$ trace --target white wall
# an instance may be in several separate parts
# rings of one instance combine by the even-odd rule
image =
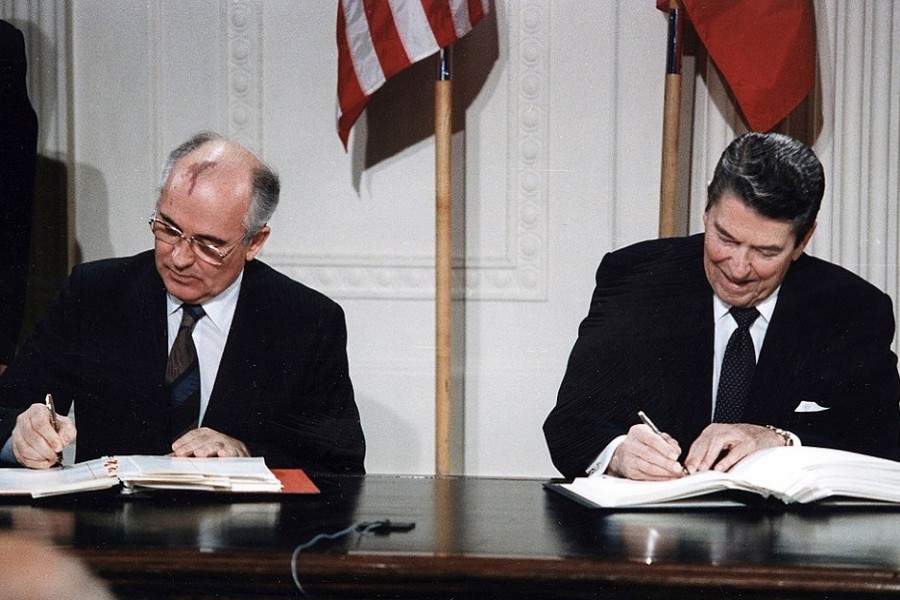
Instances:
[[[418,65],[389,82],[357,125],[347,154],[334,131],[336,3],[332,0],[192,1],[81,0],[55,4],[55,14],[37,16],[27,3],[6,0],[0,10],[41,32],[68,10],[67,30],[44,33],[61,40],[55,61],[65,67],[70,117],[64,153],[73,171],[74,235],[83,260],[130,254],[151,247],[145,220],[153,206],[157,172],[166,152],[196,130],[207,128],[235,136],[258,150],[282,175],[283,197],[263,260],[338,299],[347,312],[351,371],[369,445],[368,471],[383,473],[433,472],[434,376],[432,62]],[[650,1],[498,0],[490,17],[455,47],[454,81],[456,109],[454,200],[455,287],[454,394],[462,427],[456,450],[457,470],[473,475],[554,476],[540,427],[552,405],[580,319],[586,314],[596,266],[605,251],[656,235],[666,19]],[[829,174],[837,163],[842,174],[866,173],[866,203],[853,193],[840,193],[841,210],[822,209],[829,230],[847,228],[848,233],[826,237],[815,251],[871,277],[896,297],[898,85],[897,10],[885,2],[824,2],[816,2],[822,76],[821,152]],[[703,183],[715,159],[741,125],[734,113],[721,114],[727,99],[711,70],[697,85],[690,228],[698,231]],[[830,87],[850,73],[867,74],[860,101],[835,99]],[[869,150],[855,165],[836,161],[835,150],[866,143]],[[835,135],[837,106],[842,116],[863,114]],[[872,210],[881,232],[876,239],[857,235],[870,229]],[[872,260],[868,254],[872,247],[887,249]],[[855,47],[844,42],[852,38],[870,41]],[[860,252],[845,254],[849,239]],[[877,130],[877,144],[865,141]]]

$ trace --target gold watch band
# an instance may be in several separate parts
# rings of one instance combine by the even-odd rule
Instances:
[[[771,425],[766,425],[764,426],[782,437],[784,441],[784,446],[793,446],[794,444],[793,436],[789,432]]]

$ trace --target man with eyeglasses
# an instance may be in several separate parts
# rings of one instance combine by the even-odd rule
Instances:
[[[0,380],[0,439],[8,438],[1,457],[35,469],[56,465],[58,453],[77,437],[76,461],[117,454],[173,454],[177,456],[263,456],[270,467],[299,467],[311,472],[363,472],[365,445],[348,371],[345,321],[342,309],[327,297],[271,269],[256,258],[270,234],[268,222],[277,204],[280,185],[277,175],[246,148],[215,134],[202,132],[172,151],[161,175],[159,200],[149,223],[155,240],[155,249],[127,258],[99,261],[78,266],[12,366]],[[52,414],[43,401],[51,393],[54,406],[65,414],[74,402],[78,421]],[[181,386],[188,391],[176,402]],[[187,429],[179,420],[187,413]]]

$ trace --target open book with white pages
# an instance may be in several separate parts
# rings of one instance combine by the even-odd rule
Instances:
[[[806,446],[770,448],[756,452],[740,461],[728,472],[705,471],[666,481],[635,481],[606,475],[578,478],[569,483],[548,483],[547,487],[590,507],[609,508],[664,506],[671,504],[709,506],[716,502],[703,503],[703,497],[731,491],[735,491],[775,500],[787,505],[850,500],[900,504],[900,462],[841,450]],[[723,505],[740,503],[724,499]]]
[[[115,486],[120,482],[116,476],[117,460],[107,457],[84,462],[71,466],[39,470],[20,468],[12,468],[0,469],[0,495],[7,495],[39,497],[110,488]]]
[[[145,489],[220,491],[243,493],[260,492],[279,492],[282,487],[281,481],[268,469],[262,457],[211,458],[199,458],[156,456],[119,456],[117,476],[124,486],[123,491],[128,492]]]
[[[123,493],[131,493],[141,490],[190,490],[243,493],[277,493],[282,491],[282,481],[267,467],[262,457],[205,458],[131,455],[99,458],[69,466],[40,470],[18,468],[0,469],[0,495],[26,495],[40,497],[111,488],[121,484]],[[303,474],[305,479],[315,491],[315,487]]]

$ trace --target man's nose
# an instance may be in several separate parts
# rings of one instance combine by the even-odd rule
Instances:
[[[752,266],[749,254],[746,250],[737,250],[731,259],[730,264],[732,277],[739,280],[744,279],[750,275],[752,271]]]
[[[174,265],[180,268],[184,268],[191,265],[194,261],[195,257],[189,241],[183,238],[179,238],[173,245],[172,253],[171,254]]]

